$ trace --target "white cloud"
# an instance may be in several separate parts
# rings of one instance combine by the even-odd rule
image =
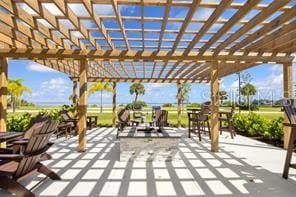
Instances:
[[[60,78],[53,78],[48,81],[46,81],[42,82],[41,87],[51,89],[56,89],[58,91],[64,90],[67,85],[67,83],[63,78],[59,77]]]
[[[172,86],[172,84],[166,83],[149,83],[145,85],[145,88],[146,92],[154,91],[159,90],[163,88],[165,88],[169,86]]]
[[[30,64],[26,67],[27,69],[27,70],[39,72],[58,72],[55,70],[40,64],[34,62]]]

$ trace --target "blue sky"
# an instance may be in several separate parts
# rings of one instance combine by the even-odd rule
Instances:
[[[10,61],[9,62],[9,78],[23,78],[25,84],[31,87],[32,91],[31,95],[25,94],[24,98],[33,102],[59,102],[68,103],[72,89],[72,85],[67,75],[48,69],[30,61]],[[272,91],[275,99],[281,98],[282,92],[282,65],[262,65],[248,70],[253,79],[252,82],[258,89],[258,93],[255,97],[266,98],[271,98]],[[140,97],[140,99],[150,103],[155,103],[176,102],[176,84],[145,84],[146,90],[146,94]],[[192,84],[190,98],[190,102],[201,102],[209,100],[209,94],[210,90],[208,84]],[[226,90],[231,98],[237,94],[237,75],[232,75],[222,79],[221,86],[221,90]],[[118,103],[126,103],[131,101],[134,97],[129,95],[129,83],[118,83]],[[119,5],[119,9],[121,16],[132,16],[141,17],[141,7],[130,5]],[[160,6],[144,6],[144,17],[163,17],[165,8]],[[142,36],[141,32],[126,32],[127,38],[137,38],[141,41],[135,41],[129,40],[130,45],[132,50],[142,50]],[[212,8],[204,8],[198,7],[194,14],[193,19],[207,20],[214,11]],[[114,16],[115,14],[112,5],[94,5],[95,14]],[[169,18],[185,18],[188,12],[188,8],[184,7],[171,7]],[[123,38],[122,32],[114,32],[110,31],[109,35],[117,49],[122,50],[126,49],[124,41],[113,40],[119,38]],[[70,7],[77,16],[88,16],[86,9],[80,4],[69,4]],[[123,24],[126,29],[141,29],[141,23],[138,21],[123,20]],[[64,15],[54,4],[43,4],[53,15],[58,16]],[[237,11],[237,9],[226,9],[219,19],[229,20]],[[161,22],[154,22],[144,21],[144,29],[160,29]],[[190,22],[186,31],[197,31],[205,24],[200,22]],[[102,20],[106,28],[119,28],[119,23],[115,20]],[[165,30],[180,30],[182,23],[174,22],[168,22]],[[241,19],[247,22],[260,13],[260,10],[253,10]],[[91,20],[82,20],[81,23],[87,28],[98,28],[95,22]],[[159,44],[158,41],[145,41],[145,46],[150,46],[150,49],[146,48],[145,50],[155,50]],[[161,44],[161,50],[172,50],[173,42],[162,41]],[[206,34],[200,39],[204,41],[196,44],[195,47],[201,47],[213,36],[210,34]],[[159,39],[159,33],[144,33],[144,39]],[[72,31],[73,36],[79,37],[86,46],[90,43],[77,31]],[[67,20],[59,20],[60,25],[62,25],[66,28],[73,28],[73,24]],[[217,32],[223,26],[217,22],[210,28],[209,32]],[[98,39],[97,42],[104,50],[110,49],[106,41]],[[89,97],[90,103],[99,103],[99,95],[96,94]],[[271,21],[283,13],[282,11],[277,11],[265,20]],[[164,33],[163,39],[176,39],[177,34]],[[183,35],[182,40],[192,40],[195,34],[187,33]],[[104,103],[111,103],[111,94],[104,93]],[[98,30],[91,33],[91,36],[97,39],[103,36]],[[227,33],[236,31],[243,26],[236,23]],[[20,6],[29,13],[35,16],[35,12],[23,4]],[[188,46],[189,42],[180,42],[177,51],[182,51],[182,47]],[[276,0],[263,0],[259,3],[269,5]],[[229,34],[225,34],[219,40],[223,43],[229,36]],[[203,0],[200,2],[209,2],[218,3],[222,0]],[[248,0],[233,0],[233,3],[246,3]],[[249,33],[256,32],[261,26],[250,29]],[[40,22],[46,26],[51,27],[51,25],[41,20]],[[239,42],[247,37],[243,36],[236,40]],[[296,5],[296,0],[292,0],[290,5]],[[215,43],[212,47],[217,47],[219,43]]]
[[[53,103],[51,102],[65,103],[69,102],[69,96],[72,90],[72,83],[66,74],[65,74],[52,70],[28,60],[9,60],[9,78],[13,79],[18,78],[23,78],[25,85],[29,86],[32,90],[32,95],[25,94],[24,98],[33,102],[40,102]],[[253,83],[257,88],[261,98],[271,98],[271,91],[274,92],[274,98],[277,99],[281,98],[282,92],[282,65],[272,65],[266,64],[246,70],[251,75],[252,79],[251,83]],[[167,102],[176,103],[176,84],[168,84],[153,83],[149,84],[144,84],[146,88],[146,93],[144,96],[140,96],[140,100],[143,100],[149,103],[165,103]],[[190,102],[201,102],[209,100],[209,93],[210,91],[209,84],[192,84],[191,89]],[[237,94],[237,75],[231,75],[222,79],[220,88],[227,91],[229,96],[232,95]],[[134,97],[129,94],[129,89],[130,83],[118,83],[118,103],[126,103],[131,101]],[[100,94],[96,94],[89,97],[89,103],[99,103]],[[112,95],[109,93],[104,93],[104,103],[110,104]]]

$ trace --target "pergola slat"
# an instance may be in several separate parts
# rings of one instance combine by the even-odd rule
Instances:
[[[43,63],[51,68],[77,76],[79,71],[76,63],[70,61],[87,58],[89,63],[87,70],[88,76],[109,79],[123,78],[125,80],[142,79],[150,82],[171,80],[171,78],[178,78],[197,82],[208,80],[210,75],[210,63],[215,61],[228,67],[220,67],[220,72],[228,75],[252,65],[257,65],[261,63],[290,63],[293,58],[292,54],[295,50],[295,21],[291,20],[295,17],[296,7],[291,0],[277,1],[273,0],[264,4],[257,0],[247,1],[243,3],[235,3],[231,1],[223,0],[219,3],[196,0],[192,1],[154,0],[68,0],[64,1],[56,0],[16,0],[12,1],[0,1],[1,8],[0,13],[0,27],[1,41],[0,57],[20,58],[30,59]],[[144,6],[157,6],[163,8],[162,16],[149,16],[144,10]],[[193,17],[197,9],[212,8],[213,12],[208,19]],[[124,15],[119,6],[130,8],[134,5],[138,6],[140,14],[136,15]],[[107,5],[113,9],[113,14],[98,14],[96,6],[101,4]],[[176,7],[187,7],[187,12],[182,16],[174,15]],[[236,13],[229,19],[222,18],[228,9],[237,9]],[[259,14],[249,20],[243,18],[254,10],[260,10]],[[188,27],[190,23],[204,23],[199,31]],[[54,14],[44,3],[54,5],[61,13]],[[161,25],[157,28],[145,27],[147,22],[157,22]],[[124,26],[127,21],[138,22],[140,27]],[[118,24],[117,27],[106,25],[105,20],[112,20]],[[73,2],[78,7],[85,9],[84,13],[80,13],[72,7]],[[168,28],[172,23],[180,23],[180,29]],[[24,3],[36,13],[32,14],[19,3]],[[218,32],[210,29],[216,24],[222,25]],[[71,22],[72,26],[67,26],[59,20],[65,20]],[[82,20],[87,20],[95,25],[85,26]],[[241,28],[237,30],[231,30],[234,26],[240,24]],[[138,33],[142,36],[130,36],[129,33]],[[269,18],[278,11],[282,12],[275,17]],[[230,36],[225,41],[221,39],[224,35]],[[159,37],[149,37],[150,34],[158,34]],[[202,37],[206,35],[211,35],[210,40]],[[118,32],[123,36],[110,36]],[[236,62],[238,66],[236,67],[228,62]],[[255,27],[257,31],[249,31]],[[247,38],[240,39],[243,35]],[[98,37],[95,33],[101,33]],[[193,39],[189,37],[194,34]]]

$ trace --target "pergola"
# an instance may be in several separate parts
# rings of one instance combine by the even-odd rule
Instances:
[[[296,11],[295,0],[272,0],[265,3],[260,0],[219,0],[215,1],[199,0],[73,0],[0,0],[0,46],[1,70],[0,81],[1,91],[0,130],[6,130],[7,88],[7,58],[20,59],[29,59],[69,75],[74,81],[74,92],[79,80],[80,88],[79,111],[79,138],[78,151],[85,151],[86,144],[87,82],[101,81],[106,82],[114,82],[113,101],[113,124],[116,116],[116,82],[178,83],[178,119],[180,124],[181,105],[181,83],[211,83],[212,114],[211,119],[212,151],[219,151],[218,141],[219,79],[226,76],[263,63],[270,63],[283,64],[284,88],[284,97],[292,97],[292,55],[296,50]],[[285,142],[288,142],[289,131],[285,131]],[[181,16],[174,14],[179,10],[183,10]],[[110,10],[110,13],[102,14],[102,10]],[[205,13],[206,17],[200,16],[200,13]],[[134,10],[129,13],[125,10]]]

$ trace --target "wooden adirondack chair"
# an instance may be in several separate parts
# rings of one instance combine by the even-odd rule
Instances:
[[[2,162],[0,166],[0,188],[16,194],[18,196],[31,197],[35,196],[34,194],[19,183],[19,181],[29,176],[33,173],[37,171],[45,175],[53,180],[61,180],[61,178],[55,173],[39,162],[43,153],[47,151],[52,144],[48,142],[51,136],[55,131],[57,127],[57,121],[47,120],[49,121],[45,121],[33,130],[32,134],[29,140],[24,140],[23,144],[25,148],[21,153],[17,154],[0,154],[0,159]]]
[[[292,99],[284,99],[283,102],[283,106],[286,116],[288,117],[289,123],[284,123],[284,127],[285,126],[291,127],[291,129],[286,157],[283,173],[283,178],[287,179],[288,177],[289,172],[289,168],[295,168],[296,170],[296,163],[291,163],[291,161],[293,153],[296,149],[295,150],[296,140],[296,100]]]
[[[78,124],[78,118],[73,118],[70,116],[68,111],[66,110],[61,110],[59,113],[63,120],[64,121],[60,124],[71,124],[71,126],[75,133],[76,136],[78,132],[77,122]]]
[[[154,115],[154,117],[153,117],[151,122],[150,123],[151,126],[162,127],[168,126],[168,111],[166,110],[162,110],[158,109],[160,110],[155,110]]]
[[[37,115],[36,117],[32,118],[28,126],[28,129],[24,132],[23,137],[11,142],[13,148],[12,149],[12,153],[15,154],[19,153],[25,148],[24,146],[32,136],[33,132],[43,124],[47,121],[51,120],[51,118],[47,115]],[[49,154],[45,153],[43,154],[42,155],[42,160],[46,160],[51,159],[51,156]]]
[[[130,111],[127,109],[123,109],[119,110],[119,111],[117,115],[118,120],[117,123],[118,130],[117,135],[117,137],[119,133],[118,132],[123,130],[123,128],[130,125]]]

